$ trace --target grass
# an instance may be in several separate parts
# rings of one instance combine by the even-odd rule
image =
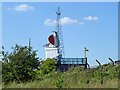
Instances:
[[[118,78],[108,79],[110,80],[104,80],[104,83],[103,84],[96,82],[95,81],[91,79],[89,83],[90,84],[85,83],[87,82],[82,79],[81,78],[80,74],[78,73],[73,73],[68,75],[67,73],[64,73],[64,82],[62,84],[62,88],[117,88],[118,86]],[[60,77],[60,75],[56,76],[57,75],[54,75],[52,76],[41,81],[39,80],[35,80],[30,82],[17,84],[14,82],[10,83],[7,85],[3,85],[3,88],[55,88],[55,84],[56,80]]]
[[[105,82],[104,83],[104,84],[97,83],[93,81],[92,83],[92,81],[88,84],[86,84],[79,81],[81,80],[76,81],[75,82],[71,76],[71,79],[70,80],[66,79],[63,84],[63,87],[61,88],[117,88],[118,86],[117,78],[110,80],[109,80]],[[51,79],[45,79],[47,80],[40,81],[36,80],[32,82],[22,83],[18,84],[14,83],[16,82],[10,83],[7,85],[3,85],[2,88],[55,88],[54,84],[55,80]]]
[[[62,79],[64,81],[59,83],[62,85],[62,88],[118,88],[118,78],[119,77],[115,76],[113,74],[113,72],[116,70],[112,68],[116,68],[117,67],[112,67],[110,68],[108,65],[108,69],[110,69],[109,72],[110,71],[113,70],[112,74],[111,73],[111,71],[108,76],[104,75],[104,77],[101,79],[101,78],[100,74],[101,75],[99,71],[99,69],[95,68],[94,69],[86,70],[79,68],[72,69],[74,68],[72,68],[68,70],[69,71],[63,73],[59,72],[54,72],[47,74],[46,74],[42,76],[37,76],[43,79],[40,80],[37,80],[36,78],[36,80],[24,83],[16,84],[18,83],[12,82],[6,85],[2,85],[2,88],[56,88],[55,83]],[[104,70],[103,74],[104,74],[108,71],[107,69],[104,69],[104,66],[105,68],[107,67],[105,66],[104,65],[103,70]],[[104,80],[103,81],[103,82],[101,85],[101,80]],[[61,76],[64,76],[64,78],[61,78]],[[111,78],[111,74],[112,76],[113,75],[113,76],[113,78]],[[105,70],[106,70],[107,70],[106,72]]]

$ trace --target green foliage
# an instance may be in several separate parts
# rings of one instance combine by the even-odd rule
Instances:
[[[41,74],[47,74],[51,72],[55,71],[55,66],[56,60],[55,59],[51,59],[49,58],[44,61],[42,59],[41,64],[43,65],[39,66],[39,68],[41,72]]]
[[[24,47],[17,45],[11,49],[13,49],[13,53],[12,51],[9,55],[7,51],[6,53],[3,51],[2,67],[2,79],[3,79],[2,81],[6,84],[10,82],[13,82],[14,81],[18,83],[23,82],[30,80],[36,79],[35,78],[35,74],[36,74],[34,70],[35,69],[38,67],[39,63],[38,57],[37,59],[36,56],[36,51],[33,51],[31,46],[29,49],[27,46]]]
[[[42,65],[37,68],[37,70],[35,70],[36,74],[36,79],[39,80],[43,80],[45,78],[50,78],[48,77],[53,76],[51,75],[55,73],[55,66],[56,60],[52,59],[48,59],[50,58],[46,59],[45,62],[43,59],[41,62]]]
[[[120,67],[114,66],[116,65],[104,64],[106,65],[102,65],[101,68],[94,68],[89,70],[89,73],[90,77],[88,77],[94,80],[94,81],[99,83],[103,84],[105,80],[113,79],[114,78],[118,78],[118,76],[119,72],[118,72],[120,68]]]
[[[55,83],[55,87],[59,89],[62,88],[62,83],[64,82],[63,78],[64,80],[64,75],[61,75],[60,79],[59,77],[58,79]]]
[[[100,69],[98,68],[92,68],[84,70],[82,66],[74,68],[73,67],[68,70],[68,71],[63,73],[59,72],[51,72],[47,74],[45,74],[42,76],[40,75],[42,79],[43,80],[35,80],[32,82],[23,83],[19,84],[14,83],[14,82],[9,85],[5,86],[8,88],[15,88],[13,87],[24,88],[22,87],[27,88],[53,88],[55,87],[59,89],[64,88],[117,88],[118,86],[118,76],[120,68],[120,66],[114,66],[107,64],[109,65],[104,66],[104,64]],[[113,74],[117,73],[115,74],[117,75],[111,75],[112,71],[113,73]],[[113,76],[112,80],[111,77],[111,76]],[[38,73],[41,73],[41,71],[39,70],[40,72]],[[5,87],[4,85],[3,87]]]
[[[24,87],[41,88],[53,88],[55,87],[59,89],[64,88],[89,88],[89,87],[93,88],[93,87],[97,88],[97,87],[101,88],[106,87],[106,88],[110,87],[114,88],[118,86],[118,79],[120,76],[120,66],[118,66],[107,64],[102,65],[101,68],[97,67],[97,68],[84,69],[84,66],[71,67],[68,71],[62,73],[60,72],[55,72],[55,66],[56,60],[52,59],[46,59],[45,61],[41,61],[42,66],[38,66],[39,63],[38,58],[34,57],[36,56],[36,51],[32,51],[32,48],[28,49],[30,48],[17,46],[16,47],[12,49],[14,50],[12,53],[8,54],[8,52],[4,53],[3,51],[3,57],[4,55],[3,62],[3,81],[6,83],[11,81],[11,82],[15,81],[16,82],[22,82],[35,79],[38,79],[34,81],[29,83],[27,81],[27,85]],[[13,87],[17,87],[15,84]],[[23,84],[22,86],[18,86],[20,87],[24,86]],[[20,85],[22,84],[17,84]],[[10,85],[9,86],[10,88]]]

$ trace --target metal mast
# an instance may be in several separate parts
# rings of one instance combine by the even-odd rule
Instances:
[[[29,38],[29,56],[30,54],[30,50],[31,38]]]
[[[63,59],[64,57],[64,50],[63,39],[61,27],[60,14],[61,16],[60,7],[58,7],[57,10],[56,14],[57,14],[56,27],[56,31],[58,35],[59,42],[58,51],[59,56],[58,57],[60,61],[62,57]]]

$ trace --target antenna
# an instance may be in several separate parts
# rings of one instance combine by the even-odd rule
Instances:
[[[64,57],[64,50],[63,39],[61,27],[60,17],[61,13],[60,11],[60,7],[58,7],[57,10],[56,14],[57,14],[56,27],[56,31],[58,35],[58,40],[59,38],[58,43],[58,55],[59,53],[58,58],[60,59]]]
[[[31,38],[29,38],[29,56],[30,54],[30,50]]]

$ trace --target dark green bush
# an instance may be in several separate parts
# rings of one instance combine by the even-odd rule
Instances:
[[[13,48],[12,47],[13,51],[14,52],[9,53],[11,54],[6,53],[3,51],[2,67],[2,77],[4,84],[6,84],[10,82],[13,82],[14,81],[18,83],[23,82],[24,82],[35,79],[35,74],[36,74],[34,70],[35,69],[38,67],[39,63],[38,57],[37,59],[36,56],[36,51],[33,51],[31,46],[29,49],[27,46],[24,47],[17,45]]]

